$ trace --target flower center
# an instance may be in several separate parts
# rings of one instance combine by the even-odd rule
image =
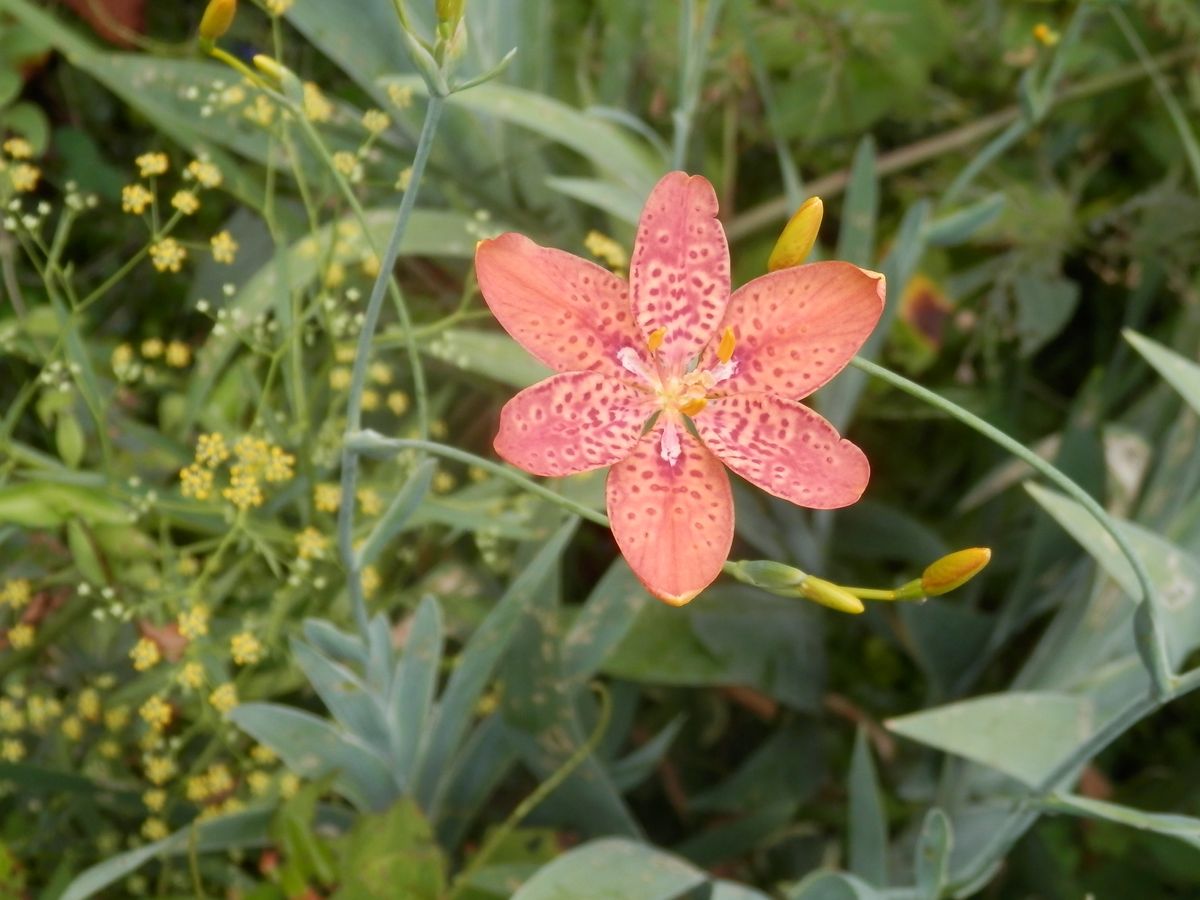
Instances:
[[[737,369],[737,361],[733,358],[736,342],[732,329],[727,327],[716,350],[717,364],[709,368],[700,368],[704,353],[682,372],[666,370],[657,355],[666,335],[666,328],[658,328],[648,336],[646,344],[649,359],[633,347],[622,347],[616,355],[623,367],[638,378],[656,397],[659,407],[667,416],[661,443],[661,456],[673,466],[681,453],[678,430],[678,414],[694,416],[704,409],[713,388],[733,375]]]

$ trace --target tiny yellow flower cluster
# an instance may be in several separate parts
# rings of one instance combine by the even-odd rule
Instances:
[[[295,535],[298,557],[305,560],[320,559],[324,557],[330,541],[315,528],[310,526]]]
[[[329,513],[337,513],[341,504],[341,489],[339,484],[325,482],[317,484],[314,489],[314,503],[317,510]]]
[[[196,604],[192,608],[179,614],[179,633],[190,641],[195,641],[209,633],[209,608],[202,604]]]
[[[399,109],[406,109],[412,105],[414,93],[412,87],[403,86],[393,83],[387,86],[387,94],[392,103]]]
[[[266,7],[269,14],[273,16],[283,16],[293,5],[295,0],[266,0]]]
[[[169,160],[165,153],[158,152],[150,152],[138,156],[135,160],[141,178],[149,178],[163,175],[169,170]]]
[[[241,666],[254,665],[261,661],[265,651],[263,646],[256,636],[249,632],[241,632],[232,637],[230,643],[230,653],[235,664]]]
[[[172,207],[179,211],[182,215],[192,215],[199,210],[200,206],[199,200],[194,192],[184,189],[176,192],[173,196],[171,202]]]
[[[229,681],[216,687],[209,696],[209,702],[217,712],[223,714],[227,713],[237,706],[239,702],[235,686]]]
[[[21,650],[32,646],[35,636],[35,632],[33,626],[27,623],[20,623],[10,628],[8,632],[8,639],[9,643],[13,649]]]
[[[32,597],[32,586],[28,579],[14,579],[6,582],[0,590],[0,604],[7,605],[15,609],[21,609],[29,603]]]
[[[164,731],[170,724],[173,718],[173,709],[167,701],[158,695],[153,695],[144,702],[139,710],[139,714],[143,721],[150,727],[151,731],[156,733]]]
[[[158,644],[146,637],[142,637],[136,643],[129,653],[134,669],[138,671],[145,671],[157,665],[161,660],[161,652]]]
[[[295,456],[260,438],[244,435],[234,445],[231,452],[222,434],[202,434],[198,440],[194,461],[180,472],[182,496],[204,501],[210,499],[215,488],[216,476],[214,471],[232,457],[234,461],[229,468],[229,482],[220,495],[240,511],[260,506],[266,501],[261,482],[282,483],[294,477]]]
[[[234,264],[239,245],[228,230],[222,230],[212,237],[210,241],[214,262],[229,265]]]
[[[334,114],[334,107],[321,91],[318,85],[312,82],[306,82],[303,87],[303,101],[302,106],[304,115],[310,122],[322,123],[330,121]]]
[[[185,179],[195,180],[202,187],[208,189],[215,189],[223,183],[223,176],[220,170],[214,163],[203,159],[198,159],[189,163],[184,174]]]
[[[183,262],[187,259],[187,251],[177,240],[171,237],[166,237],[152,244],[149,251],[153,265],[160,272],[166,272],[177,273],[181,271]]]
[[[364,127],[371,135],[380,135],[390,127],[390,119],[382,110],[372,109],[364,113],[362,119],[362,123]]]

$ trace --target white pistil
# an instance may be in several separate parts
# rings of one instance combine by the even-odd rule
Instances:
[[[673,419],[668,419],[664,427],[660,447],[660,455],[670,466],[674,467],[681,455],[682,450],[678,431],[678,427]]]

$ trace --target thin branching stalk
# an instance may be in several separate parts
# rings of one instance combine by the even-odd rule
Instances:
[[[409,188],[405,192],[387,248],[366,309],[353,368],[348,398],[346,438],[361,430],[362,412],[362,399],[373,338],[377,327],[384,297],[398,257],[401,244],[414,208],[420,182],[426,166],[445,101],[444,97],[431,93],[414,158]],[[368,629],[368,619],[361,581],[361,568],[354,553],[353,539],[355,496],[358,478],[359,455],[347,439],[342,458],[341,493],[338,521],[338,546],[346,571],[348,588],[356,622],[365,637]],[[415,356],[415,346],[409,346],[415,366],[419,370],[419,362]],[[404,323],[413,342],[411,322]],[[413,387],[420,392],[423,383]],[[423,422],[422,434],[428,424]]]

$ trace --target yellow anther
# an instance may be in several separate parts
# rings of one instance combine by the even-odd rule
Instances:
[[[648,349],[652,354],[660,348],[664,341],[667,331],[667,327],[660,327],[652,332],[647,339],[647,345]]]
[[[717,355],[720,362],[725,363],[729,362],[733,355],[736,343],[736,340],[732,328],[726,328],[723,334],[717,350]]]
[[[690,416],[694,416],[704,409],[707,404],[707,399],[703,397],[697,397],[688,400],[678,407],[681,413]]]

